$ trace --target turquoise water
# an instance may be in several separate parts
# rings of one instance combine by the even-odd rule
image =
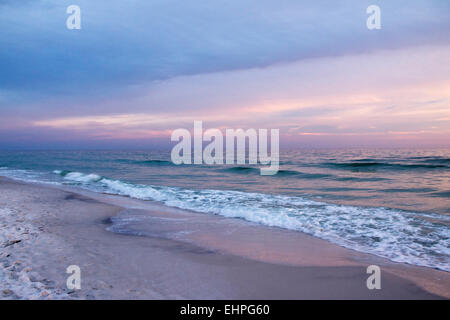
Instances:
[[[177,165],[171,164],[169,152],[142,151],[66,151],[0,152],[0,174],[18,179],[76,186],[98,192],[111,193],[146,200],[159,201],[167,205],[199,212],[249,220],[265,225],[301,231],[359,251],[372,253],[396,261],[437,268],[450,272],[450,149],[403,150],[360,150],[300,150],[280,151],[280,170],[276,176],[261,176],[257,166],[243,165]]]

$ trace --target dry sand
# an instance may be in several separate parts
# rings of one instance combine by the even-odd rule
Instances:
[[[396,263],[378,257],[349,250],[302,233],[261,226],[240,220],[183,211],[148,202],[121,197],[19,182],[0,177],[0,298],[5,299],[306,299],[429,299],[450,298],[450,273],[431,269]],[[135,215],[147,217],[139,223],[128,222],[127,228],[142,236],[120,234],[108,231],[111,220]],[[366,286],[366,267],[372,264],[380,265],[382,290],[368,290]],[[66,286],[66,267],[77,264],[81,269],[81,290],[69,290]]]

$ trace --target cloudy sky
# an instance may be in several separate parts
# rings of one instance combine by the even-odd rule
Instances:
[[[281,147],[435,146],[450,146],[450,2],[446,0],[343,0],[339,1],[261,0],[128,0],[0,0],[0,148],[113,148],[170,147],[170,132],[178,128],[192,128],[194,120],[203,120],[205,128],[279,128]],[[376,3],[381,9],[382,30],[368,30],[366,7]],[[73,3],[81,8],[81,30],[66,29],[67,7]]]

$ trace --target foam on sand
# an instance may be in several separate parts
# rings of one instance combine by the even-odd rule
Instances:
[[[448,227],[450,216],[412,212],[381,207],[362,207],[333,204],[315,201],[300,197],[222,190],[193,190],[171,187],[141,185],[105,178],[95,174],[85,174],[77,172],[64,175],[64,179],[72,181],[91,190],[132,197],[137,199],[159,201],[169,206],[205,213],[210,213],[232,218],[239,218],[269,226],[299,231],[324,239],[348,248],[377,255],[391,260],[450,271],[450,231]]]

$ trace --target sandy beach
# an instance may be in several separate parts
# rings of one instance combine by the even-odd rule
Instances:
[[[81,190],[27,183],[0,178],[0,298],[5,299],[435,299],[450,298],[450,274],[443,271],[392,262],[386,259],[350,250],[298,232],[263,226],[240,220],[173,209],[153,202],[136,200],[118,196],[99,194]],[[381,290],[369,290],[366,286],[366,267],[373,264],[381,266]],[[66,284],[68,265],[78,265],[81,270],[81,290],[68,290]],[[120,234],[120,223],[127,223],[128,230],[134,230],[135,234]],[[133,215],[146,216],[146,221],[133,225]]]

